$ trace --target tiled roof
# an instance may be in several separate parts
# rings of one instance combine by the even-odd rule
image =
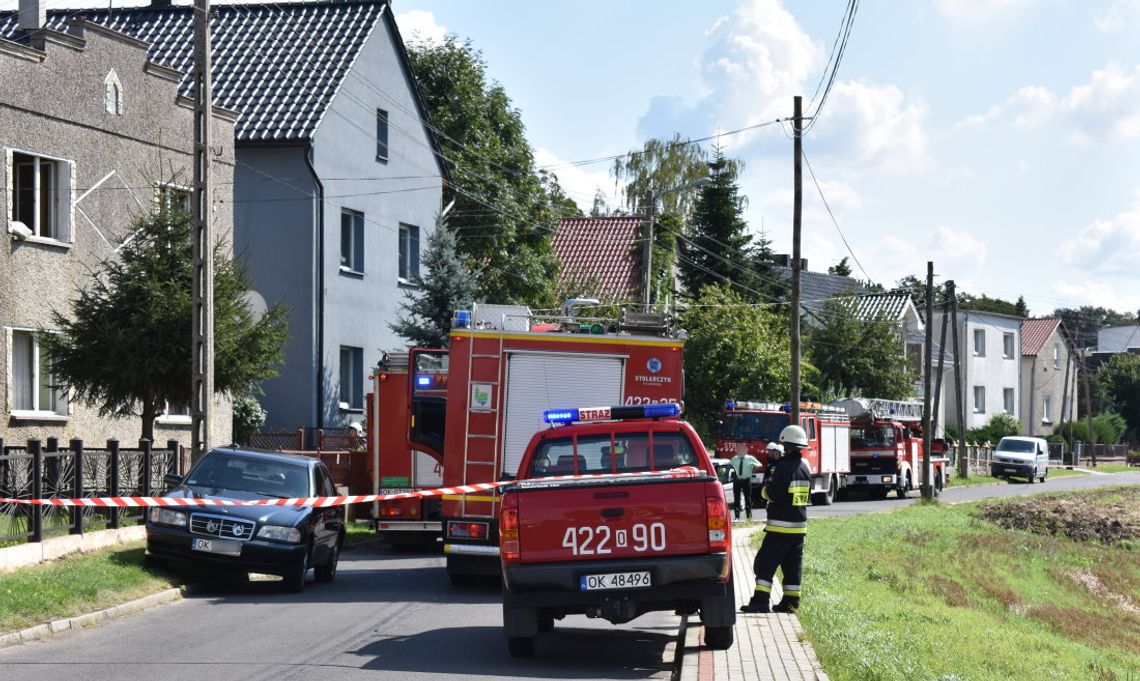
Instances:
[[[1021,321],[1021,355],[1026,356],[1038,356],[1054,331],[1061,323],[1061,318],[1034,318]]]
[[[241,112],[235,131],[237,141],[298,141],[311,137],[326,109],[388,5],[384,2],[366,1],[309,3],[212,5],[212,67],[214,105]],[[186,73],[180,88],[182,94],[192,97],[192,6],[156,8],[88,9],[53,10],[48,13],[49,28],[64,32],[69,18],[80,16],[150,44],[149,60]],[[18,34],[16,12],[0,13],[0,38],[11,39]]]
[[[800,294],[801,306],[805,311],[817,317],[827,299],[840,294],[860,295],[867,293],[866,288],[857,280],[850,277],[808,271],[803,270],[800,277]],[[791,268],[777,268],[773,270],[783,278],[790,281],[792,273]]]
[[[567,218],[562,220],[558,231],[552,239],[552,246],[562,265],[560,281],[583,283],[597,280],[597,291],[583,291],[606,302],[631,300],[636,297],[640,286],[641,263],[640,250],[636,248],[637,233],[644,220],[639,216],[621,216],[623,217]]]
[[[881,316],[886,319],[901,321],[911,300],[909,293],[902,291],[890,291],[892,292],[865,294],[853,299],[852,303],[853,313],[857,318],[864,320],[872,320]]]

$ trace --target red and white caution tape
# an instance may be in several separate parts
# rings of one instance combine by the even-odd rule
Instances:
[[[391,500],[463,494],[492,490],[507,485],[515,484],[515,481],[502,481],[390,494],[350,495],[331,497],[310,497],[279,499],[238,500],[176,497],[154,497],[150,496],[28,499],[0,498],[0,504],[15,504],[68,507],[122,508],[139,507],[216,506],[260,506],[329,507]],[[591,478],[615,478],[644,475],[666,475],[670,477],[696,477],[702,473],[698,468],[686,466],[665,471],[655,471],[631,473],[550,476],[539,479],[545,481]]]

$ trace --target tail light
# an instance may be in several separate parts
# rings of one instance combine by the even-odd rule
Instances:
[[[708,496],[706,500],[706,513],[709,549],[716,551],[728,551],[730,542],[730,528],[728,520],[727,506],[723,496],[716,497]]]
[[[518,562],[520,557],[518,505],[517,495],[505,493],[502,497],[499,528],[500,534],[500,553],[503,563],[511,563]]]

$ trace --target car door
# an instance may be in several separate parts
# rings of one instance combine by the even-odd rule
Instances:
[[[335,547],[342,529],[345,510],[344,506],[335,506],[322,509],[324,513],[318,528],[320,540],[326,548],[326,551],[330,551]],[[334,481],[326,466],[322,463],[318,463],[316,470],[321,482],[322,495],[328,497],[338,496]]]

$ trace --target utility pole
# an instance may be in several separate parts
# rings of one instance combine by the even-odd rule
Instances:
[[[1071,415],[1074,390],[1070,382],[1070,371],[1072,363],[1072,351],[1067,333],[1062,334],[1065,344],[1066,350],[1065,371],[1065,375],[1063,383],[1064,391],[1061,409],[1061,421],[1062,435],[1064,425],[1066,421],[1069,423],[1069,431],[1070,459],[1074,465],[1079,465],[1075,460],[1072,438],[1072,415]],[[1065,329],[1063,323],[1061,328]]]
[[[645,240],[643,250],[644,274],[644,283],[643,302],[646,312],[650,311],[652,299],[652,261],[654,234],[655,227],[654,222],[655,203],[656,199],[653,189],[648,189],[647,194]]]
[[[932,435],[938,430],[942,388],[945,361],[947,324],[949,315],[949,300],[948,296],[949,286],[948,283],[942,304],[941,328],[940,333],[938,368],[935,376],[934,399],[932,411],[932,425],[931,429]]]
[[[954,362],[955,406],[955,417],[958,433],[958,476],[964,479],[969,478],[969,467],[967,457],[965,441],[966,437],[961,368],[961,354],[959,342],[959,331],[957,313],[956,284],[952,280],[947,282],[947,291],[951,312],[951,327]]]
[[[194,172],[193,217],[195,222],[193,248],[192,392],[192,459],[196,461],[209,447],[211,424],[211,405],[214,394],[213,250],[210,169],[210,149],[212,117],[212,92],[210,54],[210,0],[194,0],[194,73],[195,95],[194,132]]]
[[[801,261],[802,176],[802,96],[794,96],[793,128],[794,140],[794,183],[792,265],[790,312],[791,390],[790,398],[791,420],[792,425],[799,425],[801,385],[800,291]]]
[[[932,442],[931,425],[932,421],[931,408],[931,381],[933,330],[932,316],[933,312],[933,286],[934,270],[932,261],[928,261],[925,300],[925,315],[926,319],[924,356],[923,383],[924,414],[923,423],[923,470],[921,490],[921,497],[926,500],[932,500],[934,487],[931,483],[931,473],[930,450]]]
[[[1086,402],[1087,438],[1091,445],[1090,452],[1092,468],[1097,466],[1096,448],[1096,437],[1093,428],[1093,421],[1090,382],[1085,353],[1083,349],[1079,349],[1080,372],[1083,377],[1084,390]],[[1078,316],[1078,338],[1079,336],[1080,322]]]

